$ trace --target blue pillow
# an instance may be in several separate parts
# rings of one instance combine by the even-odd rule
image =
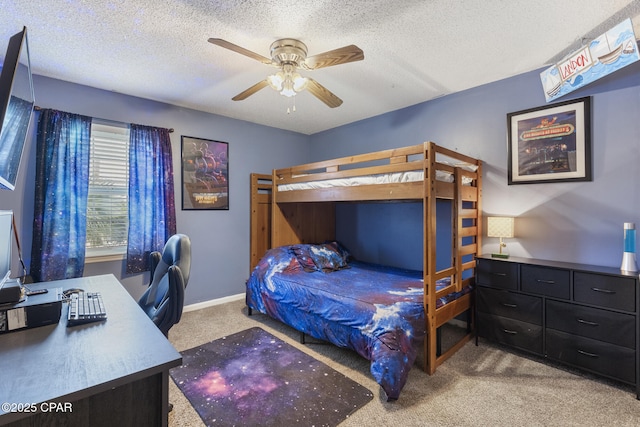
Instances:
[[[311,245],[310,250],[311,256],[318,270],[325,272],[334,271],[348,267],[346,260],[340,252],[335,244],[331,243],[326,243],[318,245]]]
[[[291,250],[297,259],[300,265],[304,271],[309,272],[318,271],[319,269],[316,265],[312,254],[310,248],[311,245],[307,244],[298,244],[291,246]]]

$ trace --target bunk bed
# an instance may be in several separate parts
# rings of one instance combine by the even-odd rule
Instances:
[[[481,161],[429,142],[417,145],[301,165],[272,171],[270,192],[267,175],[252,175],[251,275],[247,283],[247,306],[284,322],[311,336],[353,349],[372,362],[371,372],[391,401],[398,398],[422,342],[424,353],[424,370],[430,375],[472,337],[471,327],[458,342],[440,353],[438,328],[466,311],[471,318],[475,256],[481,245]],[[421,202],[423,206],[423,269],[418,272],[380,266],[349,260],[348,252],[335,241],[335,205],[342,202],[380,202]],[[450,199],[451,219],[450,266],[436,271],[436,199]],[[304,253],[316,255],[328,246],[333,247],[337,260],[331,269],[309,268]],[[362,325],[343,313],[368,310],[371,325]],[[392,307],[397,325],[380,326],[380,311]],[[270,231],[265,221],[253,217],[270,211]],[[271,248],[259,259],[264,247]],[[406,313],[399,313],[398,306],[406,308]],[[333,299],[333,305],[327,305],[326,299]],[[335,304],[347,304],[342,308],[336,308]],[[392,281],[384,275],[395,276]],[[320,265],[314,256],[316,268]],[[342,313],[337,317],[329,313]]]
[[[250,236],[250,271],[254,269],[262,257],[271,246],[271,219],[272,199],[271,195],[272,185],[272,175],[253,173],[250,176]]]

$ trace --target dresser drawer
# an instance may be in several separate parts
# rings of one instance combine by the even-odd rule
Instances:
[[[548,357],[565,363],[632,384],[635,384],[635,351],[628,348],[617,346],[599,341],[548,329],[546,333],[546,345]]]
[[[521,265],[521,290],[525,292],[565,299],[570,299],[570,271],[568,270],[537,266],[525,265]]]
[[[477,275],[478,283],[486,286],[490,286],[496,288],[517,290],[517,275],[518,265],[510,262],[479,259],[477,262]]]
[[[547,300],[546,305],[546,327],[553,329],[626,347],[632,349],[636,349],[635,336],[635,316],[561,302]]]
[[[517,320],[538,325],[542,325],[542,299],[538,297],[514,293],[508,291],[488,288],[479,285],[476,290],[477,294],[477,307],[478,311],[490,314]]]
[[[631,278],[608,276],[607,275],[576,272],[574,276],[574,300],[576,301],[607,308],[617,309],[631,312],[635,312],[635,293],[636,291],[635,280]]]
[[[483,313],[478,313],[477,319],[477,323],[479,335],[490,340],[540,354],[542,353],[542,327],[540,326],[503,317],[491,315]]]

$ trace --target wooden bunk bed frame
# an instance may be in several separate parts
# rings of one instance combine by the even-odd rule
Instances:
[[[252,173],[250,176],[250,192],[251,196],[250,203],[250,271],[253,270],[267,250],[271,248],[271,223],[272,197],[271,193],[272,189],[272,175]]]
[[[261,181],[264,186],[268,175],[252,175],[252,209],[251,268],[255,266],[266,248],[303,243],[317,243],[335,239],[335,204],[340,202],[423,201],[423,243],[424,305],[427,336],[424,342],[424,370],[431,376],[436,368],[472,338],[472,329],[468,330],[466,335],[442,354],[438,354],[437,329],[465,311],[471,312],[473,292],[465,295],[436,309],[436,300],[473,283],[476,263],[475,258],[481,245],[482,228],[481,207],[482,161],[439,146],[432,142],[417,145],[311,163],[272,171],[271,195],[271,241],[265,244],[266,225],[265,218],[265,196],[256,195]],[[421,171],[424,177],[421,181],[284,191],[279,191],[279,185],[382,174]],[[452,200],[452,240],[451,267],[436,272],[436,199]],[[437,170],[453,174],[453,182],[446,182],[435,179]],[[451,285],[436,292],[436,280],[451,277]],[[478,170],[472,171],[455,166],[456,162],[474,165]],[[437,160],[435,156],[445,156],[447,163]],[[471,182],[462,186],[464,176]],[[260,215],[263,219],[254,219],[254,215]]]

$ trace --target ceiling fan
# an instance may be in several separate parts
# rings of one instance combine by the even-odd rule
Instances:
[[[348,63],[365,59],[363,51],[354,44],[308,57],[306,45],[299,40],[286,38],[273,42],[270,47],[271,59],[258,54],[219,38],[209,38],[208,41],[213,44],[236,52],[258,61],[264,64],[271,65],[280,69],[277,73],[271,75],[232,98],[235,101],[243,100],[265,87],[270,86],[285,96],[290,97],[305,89],[331,108],[339,107],[343,101],[323,86],[311,78],[301,76],[298,69],[311,70]]]

